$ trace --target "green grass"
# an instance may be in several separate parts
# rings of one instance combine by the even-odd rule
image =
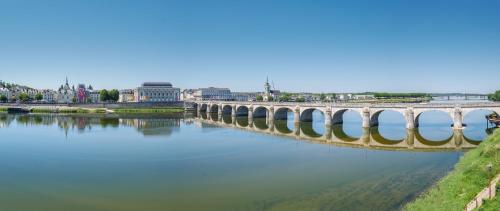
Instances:
[[[184,109],[182,108],[143,108],[139,109],[114,109],[112,110],[116,113],[179,113],[184,111]]]
[[[500,171],[500,130],[496,130],[494,134],[485,139],[477,148],[469,151],[460,159],[453,170],[426,193],[422,195],[413,202],[406,205],[405,210],[413,211],[416,210],[420,211],[437,210],[463,210],[466,205],[484,188],[488,185],[490,177],[497,175]],[[487,164],[493,164],[493,169],[490,174],[487,169]],[[498,204],[498,198],[491,202]]]
[[[500,194],[498,190],[497,189],[497,194],[495,198],[491,200],[486,200],[484,204],[479,209],[475,209],[475,210],[484,211],[498,211],[500,208]],[[498,184],[497,185],[498,187]]]
[[[5,107],[0,107],[0,112],[7,112],[7,108]]]

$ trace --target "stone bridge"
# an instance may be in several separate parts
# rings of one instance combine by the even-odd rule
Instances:
[[[319,111],[323,113],[325,121],[324,124],[329,125],[341,124],[343,121],[343,113],[350,110],[358,112],[362,118],[362,127],[367,128],[374,126],[378,126],[378,118],[381,113],[389,110],[398,112],[402,114],[406,121],[406,129],[413,129],[419,127],[419,118],[422,113],[430,111],[439,111],[447,113],[453,121],[453,129],[462,129],[464,125],[463,122],[464,116],[475,110],[488,110],[500,115],[500,103],[485,102],[481,103],[445,104],[436,104],[432,103],[422,104],[410,104],[406,103],[394,104],[362,104],[314,103],[289,103],[267,102],[247,102],[225,101],[194,101],[194,106],[198,112],[216,113],[220,116],[226,115],[237,116],[248,116],[250,122],[255,118],[266,118],[270,120],[283,120],[288,118],[287,112],[291,111],[294,115],[294,122],[311,122],[313,119],[313,111]]]

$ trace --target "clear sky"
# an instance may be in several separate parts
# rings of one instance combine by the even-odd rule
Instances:
[[[0,80],[28,85],[38,88],[57,88],[67,76],[71,83],[90,83],[96,88],[133,88],[145,81],[169,81],[179,88],[194,88],[211,86],[228,87],[236,91],[261,91],[267,75],[274,83],[276,88],[287,91],[333,92],[384,91],[401,92],[473,92],[486,93],[500,88],[500,1],[466,0],[443,1],[437,0],[402,0],[398,1],[378,0],[315,1],[235,0],[164,1],[142,0],[131,1],[119,0],[45,0],[0,0]]]

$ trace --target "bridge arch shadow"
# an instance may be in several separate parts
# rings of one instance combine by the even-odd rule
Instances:
[[[370,118],[370,124],[372,127],[376,127],[377,133],[381,136],[388,140],[396,141],[399,140],[403,140],[407,137],[406,120],[404,114],[396,110],[386,109],[382,109],[384,110],[379,110],[373,113]]]
[[[380,133],[378,125],[370,128],[370,134],[373,140],[381,144],[386,145],[393,145],[398,144],[404,141],[405,139],[406,138],[396,139],[390,139],[385,137]]]
[[[307,136],[315,138],[323,136],[325,132],[325,123],[326,119],[324,118],[327,118],[322,110],[315,108],[310,108],[302,111],[300,115],[300,127],[303,134]]]
[[[224,105],[222,109],[222,115],[230,115],[232,114],[232,110],[233,110],[231,105]]]

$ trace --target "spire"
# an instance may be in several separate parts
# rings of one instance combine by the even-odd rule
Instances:
[[[68,77],[66,75],[66,83],[68,86]]]

